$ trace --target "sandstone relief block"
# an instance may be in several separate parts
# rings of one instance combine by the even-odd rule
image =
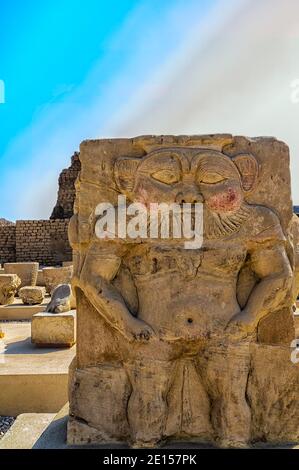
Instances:
[[[168,439],[208,441],[223,447],[246,447],[256,440],[297,442],[299,438],[299,410],[298,365],[291,362],[291,342],[295,337],[292,307],[294,294],[294,248],[291,238],[292,205],[290,189],[289,155],[288,146],[274,138],[245,138],[226,134],[199,136],[145,136],[132,139],[95,140],[83,142],[80,149],[81,170],[77,181],[74,213],[69,226],[69,237],[73,250],[74,272],[72,287],[76,293],[78,322],[77,357],[70,378],[70,417],[68,427],[68,443],[126,442],[135,447],[156,447]],[[202,245],[186,249],[185,242],[170,230],[168,237],[148,237],[135,226],[138,235],[134,238],[125,234],[111,238],[108,233],[101,239],[96,235],[100,217],[99,203],[109,203],[116,209],[120,196],[125,197],[126,208],[135,201],[145,209],[162,204],[177,204],[182,210],[187,207],[194,227],[197,205],[203,209]],[[162,231],[162,217],[158,219],[158,229]]]

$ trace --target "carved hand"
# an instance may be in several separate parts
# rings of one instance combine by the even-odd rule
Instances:
[[[114,328],[115,328],[130,342],[136,341],[141,342],[149,341],[154,334],[153,330],[148,324],[132,315],[127,308],[119,294],[113,289],[111,285],[103,283],[98,276],[91,277],[88,283],[83,279],[74,276],[72,280],[73,287],[80,287],[94,306]]]
[[[226,328],[226,332],[234,334],[238,332],[240,333],[244,333],[249,334],[254,332],[256,328],[256,320],[253,316],[248,314],[249,313],[244,310],[238,313],[231,319]]]
[[[141,342],[145,342],[149,341],[151,337],[155,334],[153,330],[148,324],[143,321],[132,316],[127,323],[124,333],[125,337],[131,342],[136,341]]]

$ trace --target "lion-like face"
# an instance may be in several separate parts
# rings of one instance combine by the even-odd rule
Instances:
[[[252,189],[257,173],[257,163],[252,155],[240,155],[233,159],[219,152],[213,150],[183,149],[170,149],[153,151],[141,160],[134,159],[120,159],[116,164],[116,180],[119,187],[132,201],[138,201],[148,205],[152,203],[191,203],[202,202],[210,211],[218,213],[233,213],[241,207],[245,192]]]
[[[213,156],[209,157],[202,157],[199,161],[196,178],[197,183],[206,205],[213,212],[221,213],[234,212],[240,208],[244,198],[240,174],[232,161],[227,156]]]

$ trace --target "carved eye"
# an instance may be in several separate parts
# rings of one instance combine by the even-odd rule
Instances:
[[[200,183],[210,184],[214,184],[222,182],[226,180],[226,178],[221,175],[217,173],[206,173],[200,177],[199,180]]]
[[[162,169],[152,174],[152,177],[156,180],[166,184],[173,184],[179,181],[179,174],[171,170],[166,169]]]

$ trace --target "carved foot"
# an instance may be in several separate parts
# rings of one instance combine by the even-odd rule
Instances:
[[[250,447],[249,443],[245,441],[241,441],[225,439],[220,439],[222,440],[217,441],[217,446],[221,448],[238,448],[242,449],[243,448],[245,449]]]
[[[139,449],[144,448],[149,449],[158,448],[162,446],[164,442],[165,441],[158,441],[154,440],[150,441],[143,441],[139,440],[137,441],[131,442],[130,447],[134,449]]]

